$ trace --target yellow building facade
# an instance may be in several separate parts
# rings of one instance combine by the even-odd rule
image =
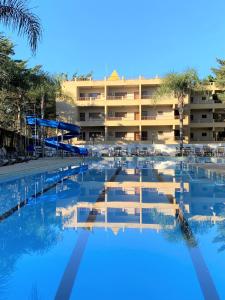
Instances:
[[[94,142],[115,143],[151,143],[174,144],[179,142],[179,118],[177,100],[176,98],[166,96],[159,99],[154,96],[157,89],[160,85],[162,81],[160,78],[148,79],[141,77],[134,79],[120,78],[115,70],[110,77],[102,80],[93,80],[92,78],[85,80],[76,80],[63,82],[62,87],[63,93],[68,96],[67,100],[58,99],[57,104],[57,113],[61,120],[74,123],[81,126],[81,135],[79,139],[79,143],[90,143]],[[225,103],[216,99],[216,91],[213,83],[208,89],[208,91],[203,93],[197,92],[185,98],[184,117],[184,143],[204,143],[221,142],[225,140]]]

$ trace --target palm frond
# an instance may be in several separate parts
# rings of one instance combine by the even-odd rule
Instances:
[[[31,11],[26,5],[26,1],[16,0],[0,0],[0,22],[1,22],[8,27],[12,27],[13,29],[18,31],[19,34],[27,36],[29,44],[34,54],[37,48],[38,43],[41,39],[42,31],[39,18],[34,14]]]

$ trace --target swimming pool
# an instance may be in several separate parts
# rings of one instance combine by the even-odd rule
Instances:
[[[155,299],[225,299],[225,183],[218,177],[209,178],[204,170],[195,168],[187,162],[167,158],[133,159],[120,161],[116,160],[96,162],[88,166],[70,167],[51,172],[0,182],[0,299]]]

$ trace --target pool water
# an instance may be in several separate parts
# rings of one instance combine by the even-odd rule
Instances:
[[[225,183],[216,177],[209,177],[205,171],[194,167],[188,163],[176,160],[147,158],[142,160],[104,161],[86,166],[70,167],[51,172],[0,182],[0,299],[118,299],[225,299]]]

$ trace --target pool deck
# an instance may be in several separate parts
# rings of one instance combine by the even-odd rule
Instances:
[[[61,158],[57,157],[52,157],[54,158],[41,158],[37,160],[32,160],[27,162],[21,163],[0,167],[0,181],[9,179],[14,178],[23,177],[23,176],[35,174],[48,171],[52,171],[57,169],[71,165],[75,166],[79,166],[82,161],[82,158],[70,157]]]

